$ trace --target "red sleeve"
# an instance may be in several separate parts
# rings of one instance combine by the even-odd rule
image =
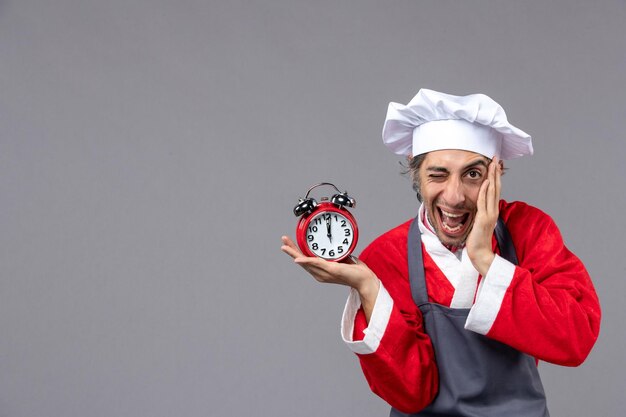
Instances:
[[[409,413],[417,412],[432,402],[438,390],[438,375],[431,341],[424,331],[421,313],[412,300],[408,278],[407,245],[406,240],[408,229],[408,223],[382,236],[374,242],[361,254],[360,259],[374,271],[393,300],[393,305],[387,326],[377,349],[372,353],[358,355],[365,376],[372,390],[396,409]],[[358,339],[362,339],[362,332],[366,325],[364,317],[357,314],[354,332]]]
[[[512,236],[519,263],[516,267],[492,326],[486,335],[542,360],[561,365],[576,366],[584,362],[599,334],[601,313],[598,298],[588,273],[581,261],[565,247],[561,234],[552,219],[540,210],[522,203],[512,203],[508,205],[502,201],[501,214]]]

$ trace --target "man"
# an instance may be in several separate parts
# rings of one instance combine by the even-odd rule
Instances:
[[[319,258],[305,258],[290,239],[284,236],[282,249],[318,281],[343,284],[352,288],[342,319],[342,338],[358,356],[371,389],[392,405],[391,415],[448,416],[548,416],[545,397],[536,366],[538,360],[574,367],[585,360],[599,334],[600,305],[588,274],[580,260],[567,249],[553,220],[538,209],[519,202],[508,203],[500,199],[502,160],[533,154],[530,136],[509,123],[501,106],[485,95],[454,96],[423,89],[406,106],[391,102],[383,130],[383,142],[395,152],[409,157],[409,167],[421,206],[416,218],[378,237],[353,264],[330,263]]]

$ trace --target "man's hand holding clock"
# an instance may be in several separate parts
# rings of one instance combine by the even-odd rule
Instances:
[[[295,243],[287,236],[283,236],[281,250],[293,258],[295,263],[301,266],[319,282],[324,283],[331,283],[343,285],[354,288],[360,294],[361,302],[368,322],[378,293],[379,285],[379,281],[375,274],[362,262],[355,257],[347,258],[348,262],[331,262],[319,257],[308,257],[303,254]]]

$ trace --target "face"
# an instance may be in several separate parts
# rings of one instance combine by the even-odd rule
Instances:
[[[449,246],[459,246],[464,243],[471,230],[476,215],[477,201],[480,187],[487,175],[490,160],[484,156],[470,151],[454,150],[441,150],[427,153],[418,173],[420,192],[427,211],[428,218],[442,244]]]

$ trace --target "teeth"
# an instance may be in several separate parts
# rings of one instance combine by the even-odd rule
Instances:
[[[453,233],[454,233],[460,230],[463,226],[463,224],[460,224],[454,227],[450,227],[444,223],[442,223],[443,228],[448,232]]]
[[[463,216],[465,214],[455,214],[447,212],[442,209],[440,209],[441,211],[446,217],[455,218]]]

